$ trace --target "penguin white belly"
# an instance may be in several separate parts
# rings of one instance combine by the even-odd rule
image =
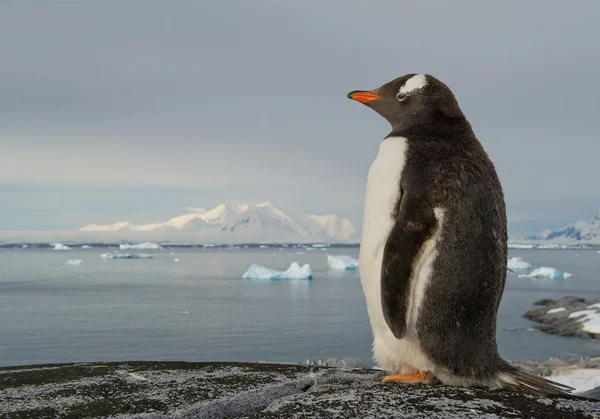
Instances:
[[[360,274],[374,338],[373,349],[374,358],[383,368],[393,371],[401,371],[408,367],[426,371],[435,372],[435,366],[421,351],[415,327],[417,314],[425,286],[431,275],[433,261],[437,253],[435,249],[435,238],[425,243],[419,259],[415,265],[414,274],[418,276],[412,291],[412,301],[408,323],[407,333],[403,339],[397,339],[390,330],[383,316],[381,296],[381,272],[385,245],[395,222],[391,215],[399,196],[401,176],[404,166],[408,140],[402,137],[391,137],[382,141],[378,154],[369,171],[366,193],[363,224],[363,231],[359,258]]]

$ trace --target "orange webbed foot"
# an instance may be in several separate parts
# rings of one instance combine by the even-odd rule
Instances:
[[[382,381],[387,383],[392,382],[398,383],[419,384],[429,384],[433,383],[434,379],[433,374],[429,372],[419,371],[414,374],[402,374],[388,375],[384,377]]]

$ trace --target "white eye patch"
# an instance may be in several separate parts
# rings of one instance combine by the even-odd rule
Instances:
[[[427,84],[427,77],[423,74],[419,74],[412,77],[408,80],[405,83],[399,90],[399,94],[403,94],[406,95],[418,89],[424,88]]]

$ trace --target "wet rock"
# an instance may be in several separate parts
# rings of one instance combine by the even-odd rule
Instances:
[[[434,386],[387,384],[381,383],[382,372],[369,369],[347,369],[293,365],[258,363],[129,362],[125,363],[93,363],[0,368],[0,418],[78,418],[82,417],[145,418],[221,418],[225,417],[280,418],[410,417],[415,418],[437,417],[452,418],[498,417],[552,417],[571,418],[600,416],[600,402],[571,396],[557,397],[537,397],[509,392]]]
[[[590,305],[600,303],[599,299],[588,299],[570,296],[557,300],[546,299],[535,302],[534,305],[541,306],[524,314],[525,317],[537,323],[534,327],[540,330],[548,333],[571,337],[575,337],[587,339],[600,339],[600,334],[590,332],[583,329],[583,324],[578,317],[569,318],[570,314],[577,311],[587,310]],[[600,313],[600,307],[594,309]]]

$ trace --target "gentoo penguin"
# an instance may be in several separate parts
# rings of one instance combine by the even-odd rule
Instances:
[[[502,388],[536,394],[560,394],[572,388],[533,375],[513,367],[499,356],[495,337],[497,312],[506,280],[507,252],[507,223],[503,191],[493,164],[479,142],[450,89],[438,79],[426,74],[408,74],[371,91],[351,91],[348,97],[364,104],[383,116],[393,129],[381,142],[377,156],[368,173],[359,267],[374,339],[373,352],[375,360],[385,369],[397,373],[384,378],[385,382],[430,383],[438,380],[447,385]]]

